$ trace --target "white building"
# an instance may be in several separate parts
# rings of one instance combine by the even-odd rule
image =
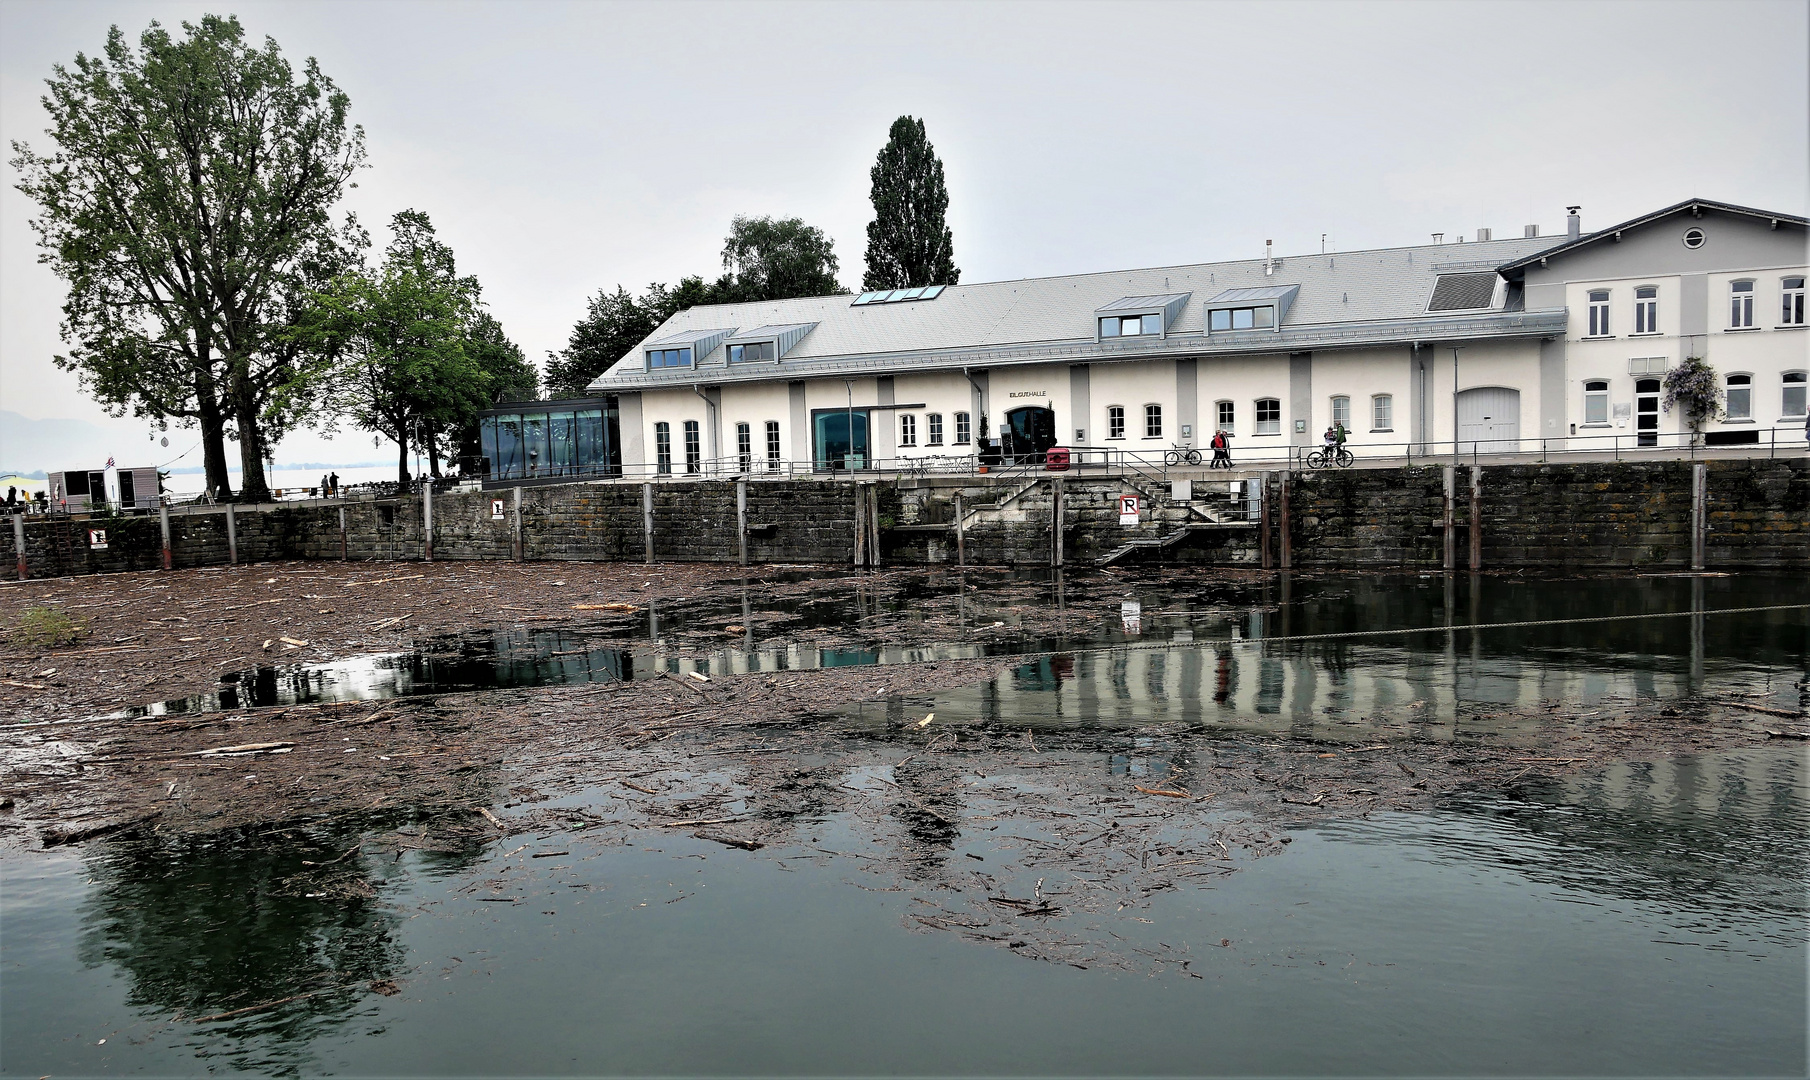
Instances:
[[[1690,444],[1684,416],[1660,409],[1660,379],[1683,358],[1699,355],[1715,368],[1727,392],[1727,416],[1705,426],[1707,444],[1772,443],[1802,448],[1806,407],[1806,218],[1694,199],[1585,236],[1574,211],[1565,238],[1527,236],[1382,249],[696,308],[675,315],[589,387],[618,404],[611,453],[629,475],[717,476],[918,463],[967,469],[990,436],[1009,459],[1056,446],[1084,447],[1086,461],[1124,453],[1159,462],[1173,446],[1205,447],[1216,428],[1230,433],[1236,462],[1285,461],[1339,421],[1359,456],[1394,457],[1467,450],[1675,449]]]

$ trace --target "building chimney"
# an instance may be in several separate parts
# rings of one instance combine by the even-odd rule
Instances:
[[[1444,235],[1442,232],[1431,233],[1432,239],[1434,244],[1442,244]]]
[[[1273,275],[1274,265],[1272,255],[1273,240],[1266,240],[1265,251],[1264,272],[1267,277]]]
[[[1581,237],[1581,219],[1579,215],[1580,206],[1569,206],[1567,220],[1566,218],[1568,240],[1575,241]]]
[[[1493,235],[1493,230],[1489,228],[1480,228],[1477,232],[1476,240],[1479,242],[1486,242],[1491,240]]]
[[[1539,227],[1536,223],[1524,226],[1524,238],[1537,238],[1539,235]]]

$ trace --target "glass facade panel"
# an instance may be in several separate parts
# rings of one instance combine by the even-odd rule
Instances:
[[[523,415],[523,433],[525,453],[525,475],[531,477],[548,475],[550,458],[547,428],[547,415]]]
[[[483,417],[480,423],[480,437],[481,443],[480,452],[487,462],[490,474],[496,476],[499,459],[497,433],[498,417]]]
[[[575,471],[577,457],[576,450],[576,436],[574,426],[574,414],[570,412],[549,413],[548,422],[548,434],[550,446],[550,455],[548,459],[549,472],[554,475],[572,475]]]
[[[603,409],[590,410],[579,410],[574,414],[577,445],[577,468],[580,473],[589,475],[605,472],[610,464],[605,421]]]

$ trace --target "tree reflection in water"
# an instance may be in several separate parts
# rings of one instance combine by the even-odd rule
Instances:
[[[395,936],[400,918],[379,902],[391,858],[366,856],[360,846],[373,829],[367,824],[280,830],[231,830],[204,836],[155,836],[107,846],[89,859],[94,886],[83,909],[79,958],[90,967],[113,964],[131,978],[127,1004],[147,1012],[166,1013],[178,1024],[212,1019],[190,1042],[200,1056],[226,1056],[234,1067],[289,1075],[309,1069],[309,1042],[354,1017],[373,990],[393,993],[405,953]],[[477,851],[439,855],[468,864]]]

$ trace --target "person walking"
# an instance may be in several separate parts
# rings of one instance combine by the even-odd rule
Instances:
[[[1229,454],[1229,440],[1227,434],[1223,429],[1218,429],[1210,444],[1213,450],[1212,468],[1231,468],[1232,464]]]

